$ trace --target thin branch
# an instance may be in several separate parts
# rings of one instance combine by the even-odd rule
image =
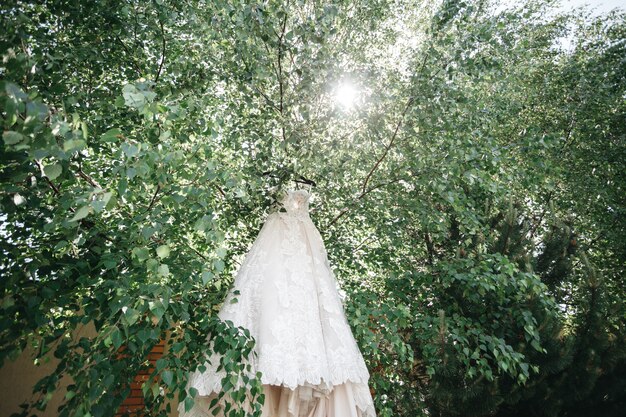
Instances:
[[[144,212],[146,212],[150,211],[153,207],[157,199],[157,196],[161,188],[160,189],[160,185],[157,185],[155,192],[149,204],[149,205]]]
[[[400,116],[393,133],[389,143],[385,148],[383,153],[376,162],[367,175],[362,186],[362,193],[365,193],[368,183],[371,177],[382,161],[387,155],[389,151],[392,147],[397,136],[400,127],[402,123],[407,112],[414,100],[414,97],[410,97],[405,106],[403,111]]]
[[[228,198],[227,197],[225,193],[221,187],[217,184],[214,184],[214,185],[218,190],[224,199]]]
[[[252,84],[252,88],[256,90],[267,102],[268,105],[277,111],[281,111],[280,110],[268,96],[259,88],[253,85]]]
[[[353,253],[357,252],[357,251],[367,243],[368,243],[373,240],[375,241],[378,240],[378,237],[374,235],[372,235],[363,240],[354,250],[353,248]]]
[[[277,69],[274,63],[275,62],[271,62],[271,65],[274,72],[277,78],[279,78],[279,74]],[[265,43],[263,43],[264,46],[269,57],[271,54],[271,52],[267,44]]]
[[[288,54],[289,52],[290,57],[290,61],[292,65],[292,67],[296,67],[295,66],[294,56],[293,53],[291,49],[287,49]]]
[[[39,161],[35,160],[35,162],[37,165],[42,175],[46,180],[49,186],[52,188],[56,195],[60,195],[60,191],[59,189],[48,177],[44,172],[43,167]]]
[[[572,134],[575,123],[575,119],[572,117],[570,124],[567,129],[567,132],[565,140],[561,148],[561,152],[562,151],[572,142],[573,142],[572,138]]]
[[[85,180],[92,186],[95,188],[101,188],[93,179],[86,174],[79,168],[77,172],[78,176],[79,176]]]
[[[121,44],[123,48],[129,56],[130,57],[130,61],[131,63],[138,73],[138,75],[141,75],[142,71],[133,57],[133,55],[131,52],[118,35],[114,38]]]
[[[365,191],[363,191],[353,200],[341,210],[339,214],[328,223],[327,227],[332,225],[340,218],[349,211],[350,207],[354,205],[358,201],[374,190],[391,184],[397,182],[401,180],[401,178],[397,178],[390,181],[376,185]]]
[[[134,13],[135,11],[134,18],[134,27],[133,31],[134,41],[136,47],[138,50],[140,46],[138,41],[137,36],[138,31],[137,31],[139,23],[138,20],[138,16],[136,4],[133,9]]]
[[[426,244],[428,255],[428,263],[429,265],[433,265],[434,261],[435,251],[434,245],[430,235],[427,229],[425,229],[424,232],[424,239]]]
[[[162,39],[162,56],[161,60],[155,79],[155,84],[157,84],[159,80],[163,67],[166,56],[166,43],[163,20],[159,19],[159,23],[161,31]]]
[[[208,262],[209,260],[208,258],[201,253],[196,249],[194,248],[185,241],[182,242],[199,256],[203,259]]]
[[[279,37],[277,62],[278,72],[279,89],[280,99],[279,108],[281,116],[281,132],[283,141],[287,140],[286,139],[285,134],[284,111],[284,98],[283,75],[282,71],[283,39],[285,34],[287,17],[287,13],[285,13],[282,24],[282,28],[281,33]]]
[[[529,240],[532,241],[535,233],[541,224],[543,220],[543,218],[548,208],[544,208],[537,222],[530,231]],[[549,204],[550,201],[553,193],[553,191],[550,191],[546,199],[546,200],[545,204]]]
[[[89,183],[89,184],[95,188],[98,188],[102,189],[102,188],[96,181],[83,171],[80,162],[79,163],[79,167],[77,172],[79,176]]]

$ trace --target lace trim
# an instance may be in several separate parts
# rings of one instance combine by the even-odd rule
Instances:
[[[363,413],[363,417],[376,417],[376,412],[374,406],[372,397],[367,383],[358,383],[354,385],[353,393],[356,405]]]
[[[288,393],[288,402],[293,406],[289,408],[290,416],[296,407],[299,411],[298,415],[307,415],[319,400],[325,397],[330,396],[335,388],[334,386],[318,385],[320,386],[304,385]],[[354,383],[346,387],[351,393],[357,409],[362,412],[356,414],[361,417],[376,417],[376,414],[371,395],[366,384]],[[185,413],[183,401],[178,404],[179,417],[206,417],[211,415],[209,411],[210,405],[210,401],[216,396],[212,394],[210,395],[199,395],[194,398],[194,405],[191,410]],[[247,400],[243,405],[246,411],[251,412],[252,408]],[[295,401],[301,403],[296,406]]]

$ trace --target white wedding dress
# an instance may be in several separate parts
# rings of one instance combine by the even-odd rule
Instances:
[[[220,319],[232,321],[234,325],[247,328],[255,339],[255,355],[250,354],[253,375],[260,370],[265,398],[262,410],[262,417],[376,417],[375,411],[368,385],[369,374],[346,318],[335,277],[330,267],[322,237],[309,216],[309,193],[305,190],[289,190],[280,202],[286,211],[277,211],[269,214],[256,239],[241,265],[232,288],[219,313]],[[219,356],[215,353],[205,364],[207,370],[194,372],[189,375],[188,386],[198,390],[192,409],[185,413],[182,402],[179,406],[180,417],[204,417],[213,415],[208,405],[221,389],[221,381],[225,374],[223,370],[218,372]],[[233,297],[238,299],[232,304]]]

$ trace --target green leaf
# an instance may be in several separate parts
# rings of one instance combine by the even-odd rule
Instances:
[[[103,208],[107,206],[111,200],[111,197],[113,197],[113,193],[112,191],[108,191],[105,193],[103,193],[99,195],[100,199],[97,201],[103,201],[101,202],[105,205],[104,206]]]
[[[122,336],[120,329],[116,326],[113,326],[113,330],[110,336],[113,344],[116,349],[119,349],[123,343]]]
[[[132,249],[132,253],[135,258],[139,261],[142,262],[149,258],[149,249],[146,247],[136,247]]]
[[[123,317],[126,322],[128,326],[132,326],[135,322],[136,323],[140,316],[139,312],[135,309],[128,307],[123,307],[122,309],[123,313]]]
[[[128,182],[127,178],[123,177],[119,180],[118,187],[118,195],[123,197],[126,193],[128,184]]]
[[[132,144],[125,142],[121,144],[121,148],[125,155],[129,158],[136,156],[139,152],[141,148],[141,144]]]
[[[80,124],[83,137],[85,140],[88,138],[88,132],[87,125],[85,122],[81,122]]]
[[[106,142],[115,142],[119,140],[122,136],[123,135],[121,130],[117,128],[115,128],[109,130],[103,134],[101,136],[101,141]]]
[[[95,211],[95,212],[99,213],[106,208],[111,198],[113,193],[111,192],[107,192],[98,195],[99,198],[93,201],[92,202],[91,204]]]
[[[3,140],[6,146],[7,145],[12,145],[16,144],[20,142],[24,139],[24,137],[21,133],[13,131],[7,131],[3,132]]]
[[[215,269],[218,273],[223,271],[225,267],[224,261],[223,261],[220,259],[213,261],[213,265]]]
[[[159,384],[153,382],[151,390],[152,395],[154,398],[158,397],[158,396],[160,392],[160,388]]]
[[[149,271],[156,272],[158,268],[159,264],[158,260],[154,259],[155,258],[151,258],[146,261],[146,266]]]
[[[158,320],[161,320],[166,311],[166,307],[162,302],[157,300],[158,301],[153,301],[149,302],[149,308],[150,310]]]
[[[172,385],[173,379],[173,372],[170,370],[166,370],[161,373],[161,378],[165,384],[169,387],[173,386]]]
[[[162,245],[158,247],[157,247],[156,251],[159,258],[163,259],[169,256],[170,254],[170,249],[169,245]]]
[[[72,139],[64,142],[63,147],[64,151],[67,152],[71,152],[82,149],[86,147],[86,143],[84,140],[80,139]]]
[[[206,271],[202,272],[201,276],[203,284],[204,285],[205,285],[215,276],[209,271]]]
[[[65,121],[61,120],[56,120],[52,125],[52,134],[55,136],[61,136],[65,135],[69,130],[70,132],[70,126]]]
[[[134,108],[141,109],[146,103],[144,95],[140,92],[138,90],[134,85],[130,84],[126,84],[123,88],[123,97],[126,105]]]
[[[165,368],[168,364],[168,360],[164,358],[161,358],[156,361],[156,367],[157,371],[160,371]]]
[[[62,172],[62,166],[59,164],[53,164],[51,165],[46,165],[44,168],[44,172],[47,177],[51,180],[53,180],[57,178]]]
[[[184,404],[185,412],[189,412],[193,407],[194,403],[194,401],[192,397],[187,397],[186,399],[185,397]]]
[[[166,264],[161,264],[158,269],[158,273],[160,276],[167,277],[169,274],[169,266]]]
[[[531,346],[536,350],[540,352],[544,351],[543,350],[539,342],[535,339],[534,338],[531,342]]]
[[[117,261],[113,259],[108,259],[103,262],[103,264],[106,269],[113,269],[117,265]]]
[[[77,221],[84,218],[89,214],[92,209],[89,204],[78,209],[70,220],[72,222]]]

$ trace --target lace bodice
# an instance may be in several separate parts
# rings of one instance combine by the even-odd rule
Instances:
[[[306,190],[300,189],[298,190],[288,190],[286,194],[279,203],[285,208],[287,214],[297,217],[309,217],[309,202],[310,194]]]

